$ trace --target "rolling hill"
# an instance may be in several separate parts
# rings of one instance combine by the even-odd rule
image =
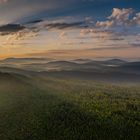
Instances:
[[[43,62],[39,63],[37,59],[32,58],[33,61],[34,59],[34,63],[25,63],[20,65],[20,67],[16,67],[17,64],[18,66],[18,61],[13,60],[16,62],[13,68],[9,63],[9,67],[7,66],[4,67],[2,64],[0,67],[0,71],[3,72],[11,73],[15,73],[28,76],[39,75],[44,75],[51,76],[56,77],[54,76],[61,78],[61,77],[66,78],[75,78],[88,80],[92,80],[102,82],[113,82],[120,83],[124,82],[131,83],[140,83],[140,62],[129,62],[122,60],[118,59],[114,59],[103,61],[99,61],[89,60],[83,63],[80,63],[72,61],[55,61]],[[19,60],[23,62],[24,62],[24,59]],[[25,58],[25,62],[29,59]]]

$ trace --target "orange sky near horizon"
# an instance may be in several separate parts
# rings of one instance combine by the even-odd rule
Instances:
[[[136,49],[130,48],[126,48],[128,49],[123,48],[125,49],[109,50],[88,50],[82,49],[84,50],[79,49],[75,50],[58,50],[48,51],[38,52],[38,51],[33,53],[17,54],[10,54],[0,55],[0,59],[3,59],[11,57],[19,58],[30,57],[39,57],[39,58],[41,57],[57,59],[70,59],[85,58],[86,59],[90,58],[88,59],[105,58],[130,58],[128,59],[135,58],[139,58],[139,56],[140,48],[134,48]],[[126,51],[127,49],[127,53],[125,53]]]

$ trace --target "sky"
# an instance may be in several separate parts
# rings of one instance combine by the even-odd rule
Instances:
[[[140,58],[140,0],[0,0],[0,58],[15,57],[45,57],[68,58],[111,58],[115,57],[126,58]]]

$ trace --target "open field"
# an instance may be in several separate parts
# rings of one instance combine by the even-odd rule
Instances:
[[[137,85],[128,86],[127,84],[123,85],[114,85],[105,83],[95,82],[91,80],[85,80],[70,78],[46,76],[41,75],[31,76],[27,76],[18,74],[10,73],[0,73],[0,139],[3,140],[139,140],[140,136],[140,87],[137,83]]]

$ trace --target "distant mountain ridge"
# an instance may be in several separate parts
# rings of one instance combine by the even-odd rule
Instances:
[[[50,61],[53,59],[45,58],[16,58],[12,57],[14,58],[7,58],[0,61],[1,62],[5,63],[10,62],[8,63],[13,63],[18,62],[16,63],[21,62],[30,62],[28,61],[32,62],[45,61]]]
[[[6,66],[0,64],[0,71],[1,73],[5,73],[18,74],[26,76],[49,76],[63,78],[73,78],[89,80],[93,80],[103,82],[125,82],[136,83],[140,83],[140,62],[128,62],[123,60],[117,59],[112,59],[103,61],[91,60],[79,60],[83,62],[82,63],[76,60],[77,61],[54,61],[56,60],[51,61],[47,61],[43,59],[39,58],[36,59],[32,58],[30,59],[26,58],[22,59],[17,59],[20,60],[20,62],[19,63],[16,59],[16,63],[13,64],[13,60],[14,60],[15,63],[15,59],[12,58],[8,59],[8,62],[12,60],[12,63],[6,63]],[[21,60],[24,62],[24,60],[29,62],[30,63],[21,63]],[[37,61],[39,60],[44,60],[42,61]],[[29,60],[33,60],[33,62],[31,61]],[[20,64],[20,66],[17,65]]]
[[[110,63],[115,64],[123,64],[128,62],[120,59],[110,59],[108,60],[104,61]]]
[[[130,62],[119,59],[110,59],[102,61],[98,60],[82,59],[78,59],[69,61],[65,60],[52,60],[48,58],[8,58],[1,61],[0,62],[0,67],[8,67],[21,69],[29,71],[35,71],[39,72],[44,71],[54,71],[69,70],[73,71],[77,70],[82,71],[88,71],[93,72],[97,71],[99,72],[103,72],[107,71],[107,72],[111,71],[115,71],[129,73],[134,73],[139,74],[140,72],[140,62]]]

